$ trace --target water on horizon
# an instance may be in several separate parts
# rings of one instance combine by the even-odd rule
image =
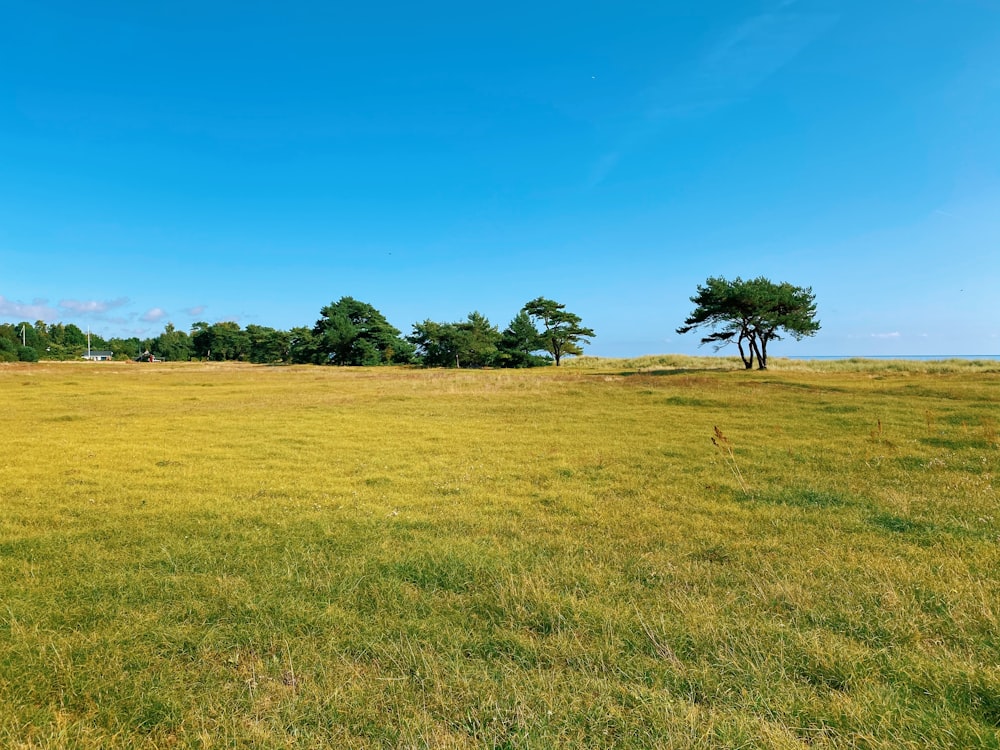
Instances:
[[[993,361],[1000,360],[1000,354],[949,354],[947,355],[801,355],[790,355],[783,358],[795,360],[844,360],[857,359],[890,360],[935,361],[956,359],[967,360],[989,360]]]

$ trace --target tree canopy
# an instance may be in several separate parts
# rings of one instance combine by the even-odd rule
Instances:
[[[190,350],[185,350],[188,354],[192,351],[198,357],[215,361],[242,360],[249,354],[250,342],[246,332],[240,328],[238,323],[231,321],[222,321],[211,325],[204,322],[196,322],[193,326],[193,332],[190,338],[192,346]],[[154,340],[155,351],[168,359],[180,358],[181,349],[170,340],[164,340],[162,336]],[[169,330],[163,335],[173,332]],[[167,329],[173,329],[170,324]]]
[[[320,364],[355,365],[374,365],[409,362],[412,357],[413,346],[400,336],[401,332],[390,324],[381,313],[370,304],[346,296],[320,309],[321,317],[314,326],[312,346],[315,362]]]
[[[500,365],[505,367],[522,368],[544,365],[551,362],[551,358],[535,353],[545,350],[545,345],[538,331],[527,312],[522,309],[502,333],[498,347]]]
[[[527,313],[520,312],[502,333],[481,313],[474,311],[465,320],[452,323],[443,323],[427,320],[413,325],[413,333],[406,338],[416,347],[416,361],[428,367],[465,367],[469,368],[490,367],[520,368],[548,364],[552,359],[534,354],[545,347]]]
[[[696,307],[676,333],[683,334],[699,328],[713,329],[710,334],[701,339],[701,344],[712,343],[717,349],[731,343],[736,344],[745,367],[751,369],[756,358],[759,369],[767,369],[768,342],[781,339],[784,333],[798,340],[815,334],[821,327],[816,315],[815,295],[809,287],[798,287],[786,282],[775,283],[764,277],[744,281],[738,277],[731,281],[721,277],[709,277],[704,285],[699,285],[696,294],[690,298]]]
[[[501,335],[485,316],[476,311],[469,314],[466,320],[455,323],[440,323],[429,320],[414,324],[412,335],[407,338],[416,348],[417,359],[428,367],[488,367],[497,363],[498,345]]]
[[[582,320],[578,315],[565,311],[565,305],[540,297],[526,303],[522,310],[533,320],[541,324],[544,328],[539,334],[542,349],[546,350],[553,356],[556,366],[560,365],[561,358],[566,355],[577,355],[582,353],[581,343],[590,344],[589,337],[595,337],[594,330],[581,326]]]

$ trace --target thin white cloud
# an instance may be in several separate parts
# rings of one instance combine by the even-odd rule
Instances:
[[[724,101],[742,96],[758,86],[793,59],[836,21],[837,16],[829,13],[801,12],[792,9],[793,3],[785,2],[774,10],[751,17],[737,27],[732,29],[709,50],[698,63],[693,83],[704,92],[713,92],[709,100]]]
[[[889,332],[887,333],[873,333],[869,335],[873,338],[880,339],[896,339],[901,337],[901,334],[898,332]]]
[[[207,305],[199,305],[185,309],[182,311],[191,316],[199,316],[203,314],[206,309]]]
[[[140,317],[140,320],[150,323],[155,323],[166,317],[169,314],[161,308],[155,307],[150,309]]]
[[[588,187],[593,187],[601,183],[616,167],[620,160],[621,154],[619,150],[615,150],[604,155],[597,161],[591,169],[591,173],[588,182]]]
[[[41,320],[48,322],[55,321],[59,312],[47,304],[47,300],[35,298],[29,305],[18,301],[10,300],[0,294],[0,317],[15,318],[28,321]]]
[[[631,124],[613,148],[599,158],[592,168],[588,185],[593,188],[608,176],[627,153],[640,149],[643,144],[658,136],[668,121],[706,115],[745,99],[758,87],[791,61],[837,22],[839,15],[828,12],[799,9],[797,0],[784,0],[769,11],[751,16],[728,30],[687,65],[645,92],[644,116]]]
[[[114,300],[103,301],[93,300],[84,300],[64,299],[59,302],[59,306],[66,314],[85,315],[101,315],[109,310],[127,305],[130,300],[126,297],[122,297]]]

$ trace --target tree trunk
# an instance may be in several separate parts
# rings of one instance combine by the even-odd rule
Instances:
[[[737,342],[740,356],[744,365],[745,369],[752,369],[753,365],[753,350],[751,349],[750,357],[748,358],[745,353],[743,346],[744,337],[741,335]]]
[[[755,353],[758,361],[758,369],[762,370],[766,369],[766,357],[758,346],[755,337],[750,337],[750,345],[753,353]]]
[[[766,350],[767,342],[766,338],[761,338],[760,345],[758,352],[758,370],[767,370],[767,354]]]

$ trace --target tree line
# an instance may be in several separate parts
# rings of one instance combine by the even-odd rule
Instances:
[[[527,302],[503,331],[476,310],[458,322],[423,321],[413,324],[411,333],[405,337],[372,305],[347,296],[323,307],[314,326],[282,330],[251,324],[242,329],[236,322],[195,323],[189,333],[168,324],[156,338],[103,338],[91,335],[91,348],[113,351],[116,357],[138,359],[144,356],[173,361],[199,360],[364,366],[396,364],[419,364],[430,367],[531,367],[553,363],[558,367],[564,357],[578,355],[596,334],[562,304],[542,297]],[[710,331],[700,342],[719,348],[735,343],[745,368],[767,368],[768,345],[788,335],[797,340],[814,334],[820,329],[813,290],[761,277],[749,280],[709,277],[690,299],[696,307],[677,330],[680,335],[702,328]],[[76,325],[37,323],[0,324],[0,361],[79,358],[87,346],[87,335]]]
[[[529,301],[502,331],[477,310],[458,322],[436,322],[428,319],[413,325],[411,335],[404,336],[374,306],[348,296],[323,307],[315,325],[284,330],[251,324],[244,328],[234,321],[196,322],[188,333],[169,324],[155,337],[104,338],[90,333],[90,350],[109,350],[119,359],[153,358],[171,361],[203,360],[214,361],[244,361],[256,363],[321,364],[364,366],[396,364],[418,364],[431,367],[531,367],[561,362],[564,356],[582,354],[582,347],[596,334],[562,304],[542,297]],[[89,337],[77,325],[37,323],[0,324],[0,361],[36,361],[40,359],[79,359],[86,351]]]

